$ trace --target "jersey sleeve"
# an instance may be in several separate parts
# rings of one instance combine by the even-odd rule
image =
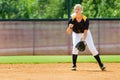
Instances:
[[[71,17],[68,21],[68,23],[66,28],[68,28],[69,24],[73,24],[72,18]]]
[[[90,20],[86,19],[85,24],[85,29],[89,30],[87,29],[89,29],[89,21]]]
[[[70,24],[73,24],[72,18],[70,18],[68,22],[68,26]]]

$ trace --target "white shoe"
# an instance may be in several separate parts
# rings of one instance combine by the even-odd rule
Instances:
[[[76,71],[76,66],[72,66],[72,71]]]
[[[102,64],[103,65],[99,67],[102,69],[100,70],[105,71],[106,67]]]

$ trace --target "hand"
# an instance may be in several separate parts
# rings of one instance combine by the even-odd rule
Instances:
[[[80,38],[82,39],[79,41],[83,41],[85,45],[87,44],[84,38]]]
[[[84,37],[82,38],[81,39],[80,41],[85,41]]]
[[[79,41],[76,45],[75,47],[81,52],[83,52],[86,48],[86,46],[85,41]]]
[[[69,28],[72,29],[73,28],[73,24],[69,24]]]
[[[66,31],[67,34],[70,34],[72,30],[71,29],[73,28],[73,24],[69,24],[69,25]]]

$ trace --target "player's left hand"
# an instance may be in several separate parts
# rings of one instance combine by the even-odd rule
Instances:
[[[82,40],[83,41],[79,41],[75,47],[81,52],[85,51],[86,47],[86,42]]]

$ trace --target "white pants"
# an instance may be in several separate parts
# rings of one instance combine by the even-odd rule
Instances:
[[[90,30],[88,30],[86,40],[85,40],[87,44],[87,46],[94,57],[95,56],[98,54],[97,48],[96,50],[92,37]],[[85,37],[83,35],[83,33],[77,33],[73,32],[72,35],[73,45],[72,54],[76,54],[77,56],[78,52],[77,48],[75,48],[75,46],[81,39],[81,38]]]

